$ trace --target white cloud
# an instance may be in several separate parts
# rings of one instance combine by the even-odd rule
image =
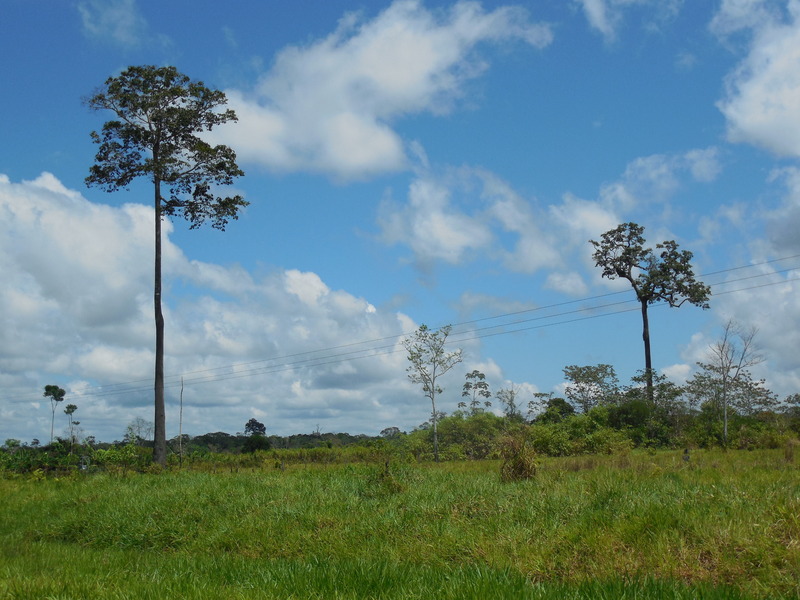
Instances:
[[[723,0],[712,20],[709,27],[713,34],[723,37],[745,30],[759,29],[774,22],[780,16],[780,9],[776,0]]]
[[[582,277],[577,272],[553,272],[548,275],[545,283],[545,287],[575,297],[579,297],[587,295],[588,291],[588,287]]]
[[[800,57],[800,3],[794,0],[787,1],[785,14],[777,2],[732,0],[722,4],[711,25],[712,31],[722,36],[743,30],[752,33],[748,55],[726,79],[726,95],[717,105],[727,120],[729,139],[733,142],[753,144],[781,156],[800,156],[800,71],[796,68]]]
[[[476,48],[486,42],[498,43],[518,40],[540,49],[553,39],[548,26],[531,22],[526,11],[518,7],[502,7],[487,12],[476,2],[458,2],[446,11],[429,11],[417,0],[398,0],[368,22],[355,13],[345,16],[334,33],[307,45],[288,47],[279,53],[270,71],[249,94],[235,89],[227,92],[231,106],[237,112],[240,122],[219,128],[214,138],[235,147],[240,158],[279,171],[313,170],[344,179],[359,178],[407,168],[406,142],[392,129],[392,121],[407,115],[426,112],[438,114],[449,112],[464,95],[464,85],[489,67]]]
[[[717,147],[708,147],[671,155],[659,154],[636,158],[628,164],[622,176],[619,180],[603,185],[600,191],[600,198],[608,207],[623,212],[628,212],[637,207],[654,202],[665,202],[672,197],[682,184],[682,179],[687,173],[695,181],[706,183],[714,181],[723,169]]]
[[[786,188],[786,193],[780,206],[766,215],[767,231],[770,243],[779,255],[783,255],[800,253],[800,214],[800,168],[792,167],[773,172],[771,179],[784,181]]]
[[[469,215],[465,214],[460,206],[453,206],[451,201],[453,180],[448,176],[438,179],[430,175],[418,178],[410,184],[407,206],[400,208],[389,202],[382,203],[379,221],[382,230],[381,239],[388,244],[402,243],[409,246],[413,252],[417,263],[426,265],[438,260],[453,264],[457,264],[464,260],[470,253],[488,246],[492,238],[491,231],[480,213]]]
[[[146,22],[139,12],[135,0],[81,0],[77,5],[82,21],[85,33],[91,37],[112,42],[119,45],[130,47],[139,46],[143,41],[146,35],[148,27]]]
[[[573,0],[582,7],[590,26],[601,34],[607,42],[615,41],[623,21],[625,12],[635,7],[642,7],[649,10],[644,22],[644,28],[648,30],[659,30],[663,23],[670,21],[676,16],[682,6],[683,0]]]
[[[171,224],[164,223],[164,261],[168,419],[168,436],[177,434],[177,397],[181,375],[186,376],[184,432],[239,431],[256,410],[271,414],[271,432],[312,431],[319,422],[325,429],[373,432],[393,424],[409,427],[425,418],[426,408],[405,380],[405,355],[399,351],[399,336],[416,327],[406,316],[378,310],[366,300],[329,287],[316,273],[279,270],[257,279],[243,269],[190,261],[170,240]],[[35,409],[44,383],[58,383],[70,391],[70,400],[79,406],[85,431],[107,441],[121,437],[125,424],[136,415],[151,419],[153,335],[152,298],[153,217],[151,208],[133,204],[116,207],[92,204],[47,173],[32,181],[14,183],[0,175],[0,266],[4,274],[0,303],[5,325],[0,330],[0,378],[5,392],[0,437],[42,438],[49,427],[46,411]],[[180,286],[169,286],[183,279],[192,283],[193,294],[179,293]]]

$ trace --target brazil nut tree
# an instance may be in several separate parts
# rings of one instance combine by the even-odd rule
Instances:
[[[130,66],[117,76],[107,79],[102,87],[84,101],[92,110],[110,110],[115,116],[104,124],[101,131],[91,133],[92,140],[100,146],[86,181],[87,185],[96,185],[109,192],[125,189],[136,179],[143,178],[152,183],[155,219],[154,310],[156,330],[154,392],[155,403],[153,462],[166,465],[166,445],[163,362],[164,358],[164,320],[162,311],[161,238],[161,219],[174,216],[186,219],[193,230],[208,220],[215,229],[223,230],[230,219],[236,219],[239,210],[248,204],[240,195],[217,196],[218,186],[229,185],[243,173],[237,165],[234,150],[224,145],[212,146],[199,135],[217,126],[237,118],[232,110],[223,108],[227,101],[223,92],[210,89],[201,82],[192,80],[174,67]]]
[[[619,278],[627,280],[631,285],[640,304],[643,326],[643,340],[644,344],[646,388],[648,401],[653,402],[653,377],[648,314],[648,308],[651,304],[663,302],[672,307],[679,307],[687,301],[704,309],[709,307],[710,288],[696,279],[691,265],[692,253],[686,250],[680,251],[675,241],[665,241],[656,245],[654,250],[645,246],[644,227],[630,221],[602,234],[600,241],[589,240],[595,249],[593,256],[596,266],[603,268],[602,276],[612,280]]]
[[[55,410],[58,403],[63,401],[65,397],[66,391],[62,388],[56,385],[45,385],[44,390],[43,397],[48,398],[51,404],[51,430],[50,443],[52,444],[54,436],[54,422]]]

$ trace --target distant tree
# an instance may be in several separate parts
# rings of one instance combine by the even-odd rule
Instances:
[[[400,435],[401,431],[398,427],[389,427],[384,429],[380,432],[380,436],[384,438],[395,438]]]
[[[566,418],[575,414],[575,409],[573,405],[568,402],[563,398],[557,397],[552,397],[547,400],[544,410],[536,418],[536,423],[558,423]]]
[[[593,256],[596,266],[603,268],[602,276],[611,279],[623,278],[630,282],[641,307],[645,361],[646,386],[648,399],[653,402],[653,377],[648,314],[649,305],[659,302],[665,302],[672,307],[679,307],[686,301],[705,309],[709,307],[710,288],[696,279],[691,265],[692,253],[688,251],[679,251],[675,241],[665,241],[656,245],[656,251],[645,247],[644,227],[630,221],[602,234],[600,242],[589,240],[595,249]]]
[[[765,387],[764,380],[754,381],[749,369],[765,360],[757,351],[754,342],[757,332],[756,328],[744,329],[734,321],[728,321],[724,327],[722,338],[710,345],[707,356],[709,362],[697,362],[700,369],[686,384],[687,393],[693,403],[708,402],[713,409],[721,414],[723,422],[723,444],[728,445],[728,431],[729,412],[732,407],[742,414],[752,414],[759,411],[773,409],[777,404],[777,397]]]
[[[613,402],[619,393],[617,377],[613,366],[606,364],[599,364],[595,366],[587,366],[569,365],[562,370],[568,382],[565,388],[565,394],[572,403],[584,413],[588,413],[590,409],[599,404]]]
[[[141,445],[146,441],[150,441],[152,438],[154,427],[153,423],[144,419],[141,417],[135,417],[128,425],[123,439],[127,443],[132,443],[137,445]]]
[[[470,399],[469,406],[470,414],[474,415],[491,406],[491,402],[487,400],[492,396],[488,384],[485,380],[485,375],[476,369],[465,375],[466,379],[462,389],[462,397]],[[466,408],[467,404],[463,401],[459,403],[459,408]]]
[[[64,412],[67,416],[69,425],[70,453],[75,441],[75,427],[81,423],[73,420],[73,415],[78,407],[74,404],[69,404],[65,407]]]
[[[244,431],[246,435],[262,435],[262,436],[266,434],[266,428],[264,424],[258,421],[254,418],[252,418],[246,423]]]
[[[57,404],[63,401],[66,393],[65,390],[56,385],[45,385],[43,396],[50,399],[52,413],[51,420],[51,430],[50,443],[52,444],[54,436],[54,417]]]
[[[191,222],[192,230],[209,219],[213,227],[223,231],[228,221],[237,218],[239,209],[247,205],[241,196],[220,197],[215,194],[218,186],[231,184],[235,178],[244,174],[236,163],[235,153],[225,145],[212,146],[198,135],[226,122],[237,120],[233,110],[216,110],[227,103],[223,92],[210,89],[198,81],[192,81],[173,67],[131,66],[117,76],[107,79],[103,87],[85,101],[91,109],[112,111],[117,118],[104,123],[101,133],[91,132],[92,140],[100,146],[86,181],[87,185],[97,185],[109,192],[127,188],[133,180],[142,176],[152,182],[154,191],[155,222],[154,309],[156,333],[154,392],[155,436],[153,462],[166,465],[166,435],[163,370],[164,346],[164,320],[161,305],[161,224],[164,217],[180,216]],[[162,197],[162,184],[169,187],[169,198]]]
[[[515,421],[522,421],[523,417],[518,404],[518,388],[515,388],[513,385],[506,389],[499,389],[496,393],[496,397],[502,406],[504,415],[508,420]]]
[[[421,384],[424,395],[430,399],[432,407],[432,420],[435,462],[439,462],[439,457],[436,398],[443,390],[438,383],[439,378],[445,374],[463,359],[461,349],[450,352],[445,352],[445,346],[452,327],[448,325],[432,332],[424,323],[419,328],[414,335],[403,340],[403,345],[408,353],[407,358],[411,364],[407,369],[409,379],[416,384]]]

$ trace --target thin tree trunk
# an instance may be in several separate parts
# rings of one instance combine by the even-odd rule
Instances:
[[[160,181],[156,176],[155,183],[155,243],[154,310],[156,333],[154,388],[154,438],[153,459],[154,463],[166,466],[166,442],[165,419],[164,382],[164,321],[161,302],[162,291],[161,254],[161,208]]]
[[[434,454],[435,462],[439,463],[438,431],[437,426],[437,415],[435,407],[435,402],[433,397],[431,397],[432,405],[433,429],[433,436]]]
[[[649,323],[647,310],[648,304],[646,300],[640,300],[643,325],[643,339],[645,355],[645,364],[646,390],[648,402],[652,405],[654,400],[653,385],[653,378],[651,352],[650,346]]]

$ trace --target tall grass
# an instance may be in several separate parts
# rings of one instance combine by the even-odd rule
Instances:
[[[800,470],[779,451],[752,452],[695,452],[687,464],[675,453],[542,460],[534,479],[515,483],[501,483],[498,462],[427,465],[311,465],[233,473],[181,472],[120,477],[104,474],[55,480],[0,480],[0,532],[4,537],[0,558],[0,597],[167,597],[422,598],[618,598],[624,593],[633,598],[787,598],[800,596]]]

